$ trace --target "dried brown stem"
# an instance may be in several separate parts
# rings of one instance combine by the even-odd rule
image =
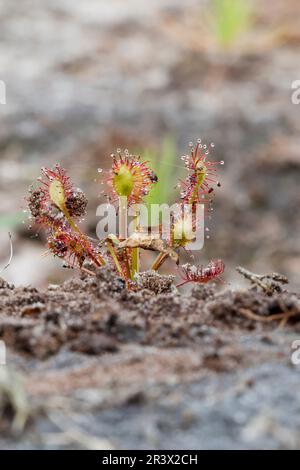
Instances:
[[[7,269],[9,267],[13,257],[13,251],[12,236],[10,232],[8,233],[10,245],[10,255],[9,259],[7,263],[0,271],[1,274],[5,269]]]
[[[281,321],[286,323],[286,321],[292,317],[299,315],[300,315],[300,311],[298,310],[294,310],[267,316],[263,316],[256,314],[250,310],[242,308],[238,310],[242,315],[251,320],[267,323],[274,321]]]
[[[262,275],[254,273],[242,267],[237,267],[236,269],[238,273],[242,275],[246,279],[250,281],[253,286],[260,287],[263,291],[269,295],[277,291],[281,291],[282,289],[281,284],[288,284],[288,278],[285,276],[277,273],[267,274],[262,274]]]

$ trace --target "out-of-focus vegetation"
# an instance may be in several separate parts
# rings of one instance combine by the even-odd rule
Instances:
[[[177,148],[174,139],[170,136],[166,136],[163,141],[159,152],[155,152],[154,150],[148,150],[143,153],[143,159],[149,161],[154,171],[158,178],[158,181],[149,194],[146,199],[146,204],[158,204],[171,202],[175,191],[174,184],[174,180],[178,179],[178,177],[182,170],[178,162]]]
[[[237,42],[251,27],[253,20],[253,6],[249,0],[213,0],[210,12],[210,25],[216,40],[219,46],[224,49],[228,49],[234,46]]]
[[[23,221],[25,216],[22,212],[17,212],[15,213],[9,214],[5,214],[0,216],[0,229],[13,229],[21,225],[22,221]]]

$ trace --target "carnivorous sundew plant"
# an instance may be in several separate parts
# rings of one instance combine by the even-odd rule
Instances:
[[[129,288],[137,288],[137,276],[140,270],[140,262],[141,250],[157,251],[157,256],[150,269],[156,272],[169,257],[178,266],[180,262],[180,249],[187,250],[195,241],[200,216],[212,210],[213,196],[216,187],[220,186],[217,176],[217,166],[225,163],[211,161],[209,156],[214,144],[206,145],[199,138],[195,145],[190,143],[190,152],[182,157],[187,173],[186,178],[178,182],[177,186],[180,190],[179,201],[173,205],[168,214],[168,225],[163,224],[159,216],[156,226],[146,224],[141,219],[141,211],[144,199],[158,181],[158,177],[149,166],[149,162],[143,161],[140,157],[118,149],[117,153],[112,155],[112,165],[106,176],[107,189],[106,193],[107,205],[117,210],[118,233],[105,233],[98,242],[88,237],[79,226],[79,219],[83,217],[86,211],[87,201],[85,194],[79,189],[74,187],[65,170],[57,163],[53,169],[42,168],[42,175],[38,180],[40,184],[37,188],[31,187],[28,199],[28,205],[31,215],[35,222],[46,229],[48,251],[63,260],[65,266],[82,270],[91,275],[95,275],[95,269],[107,264],[121,276]],[[224,263],[220,260],[213,260],[206,266],[185,264],[179,269],[182,280],[178,287],[190,282],[205,283],[214,279],[219,279],[224,271]],[[130,215],[133,222],[127,224]],[[199,205],[205,210],[199,212]]]

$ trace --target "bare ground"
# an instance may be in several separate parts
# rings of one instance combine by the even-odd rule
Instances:
[[[300,448],[299,397],[297,391],[299,380],[299,367],[291,364],[291,343],[300,336],[300,295],[282,291],[268,295],[257,290],[220,290],[213,286],[196,286],[189,293],[181,294],[164,278],[165,292],[157,294],[147,288],[138,292],[128,291],[121,280],[103,267],[94,277],[75,278],[61,286],[51,286],[45,291],[29,288],[15,288],[2,281],[0,289],[0,336],[8,346],[8,366],[0,368],[1,424],[0,447],[11,448],[174,448]]]

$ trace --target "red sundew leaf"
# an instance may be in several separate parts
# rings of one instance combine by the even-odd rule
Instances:
[[[141,161],[139,156],[131,155],[125,150],[124,156],[119,150],[117,154],[118,155],[112,154],[113,161],[109,179],[108,179],[107,183],[110,189],[110,194],[107,195],[110,202],[116,202],[119,197],[126,196],[127,198],[128,207],[132,205],[141,203],[143,199],[150,191],[152,187],[157,181],[157,177],[153,171],[149,167],[147,162]]]
[[[185,164],[186,168],[189,172],[185,180],[179,182],[179,186],[181,190],[180,196],[183,203],[187,204],[200,203],[204,204],[212,202],[211,197],[214,190],[214,186],[221,186],[217,179],[216,166],[224,164],[224,161],[214,162],[208,160],[210,152],[206,144],[202,144],[200,138],[196,145],[190,144],[191,149],[190,154],[181,157]],[[214,147],[212,143],[210,147]]]
[[[178,287],[189,282],[200,283],[206,283],[212,280],[216,279],[220,279],[220,277],[223,273],[225,269],[225,265],[223,261],[219,259],[220,260],[213,260],[205,267],[201,265],[196,266],[188,264],[181,266],[183,274],[182,276],[183,282],[176,287]]]

